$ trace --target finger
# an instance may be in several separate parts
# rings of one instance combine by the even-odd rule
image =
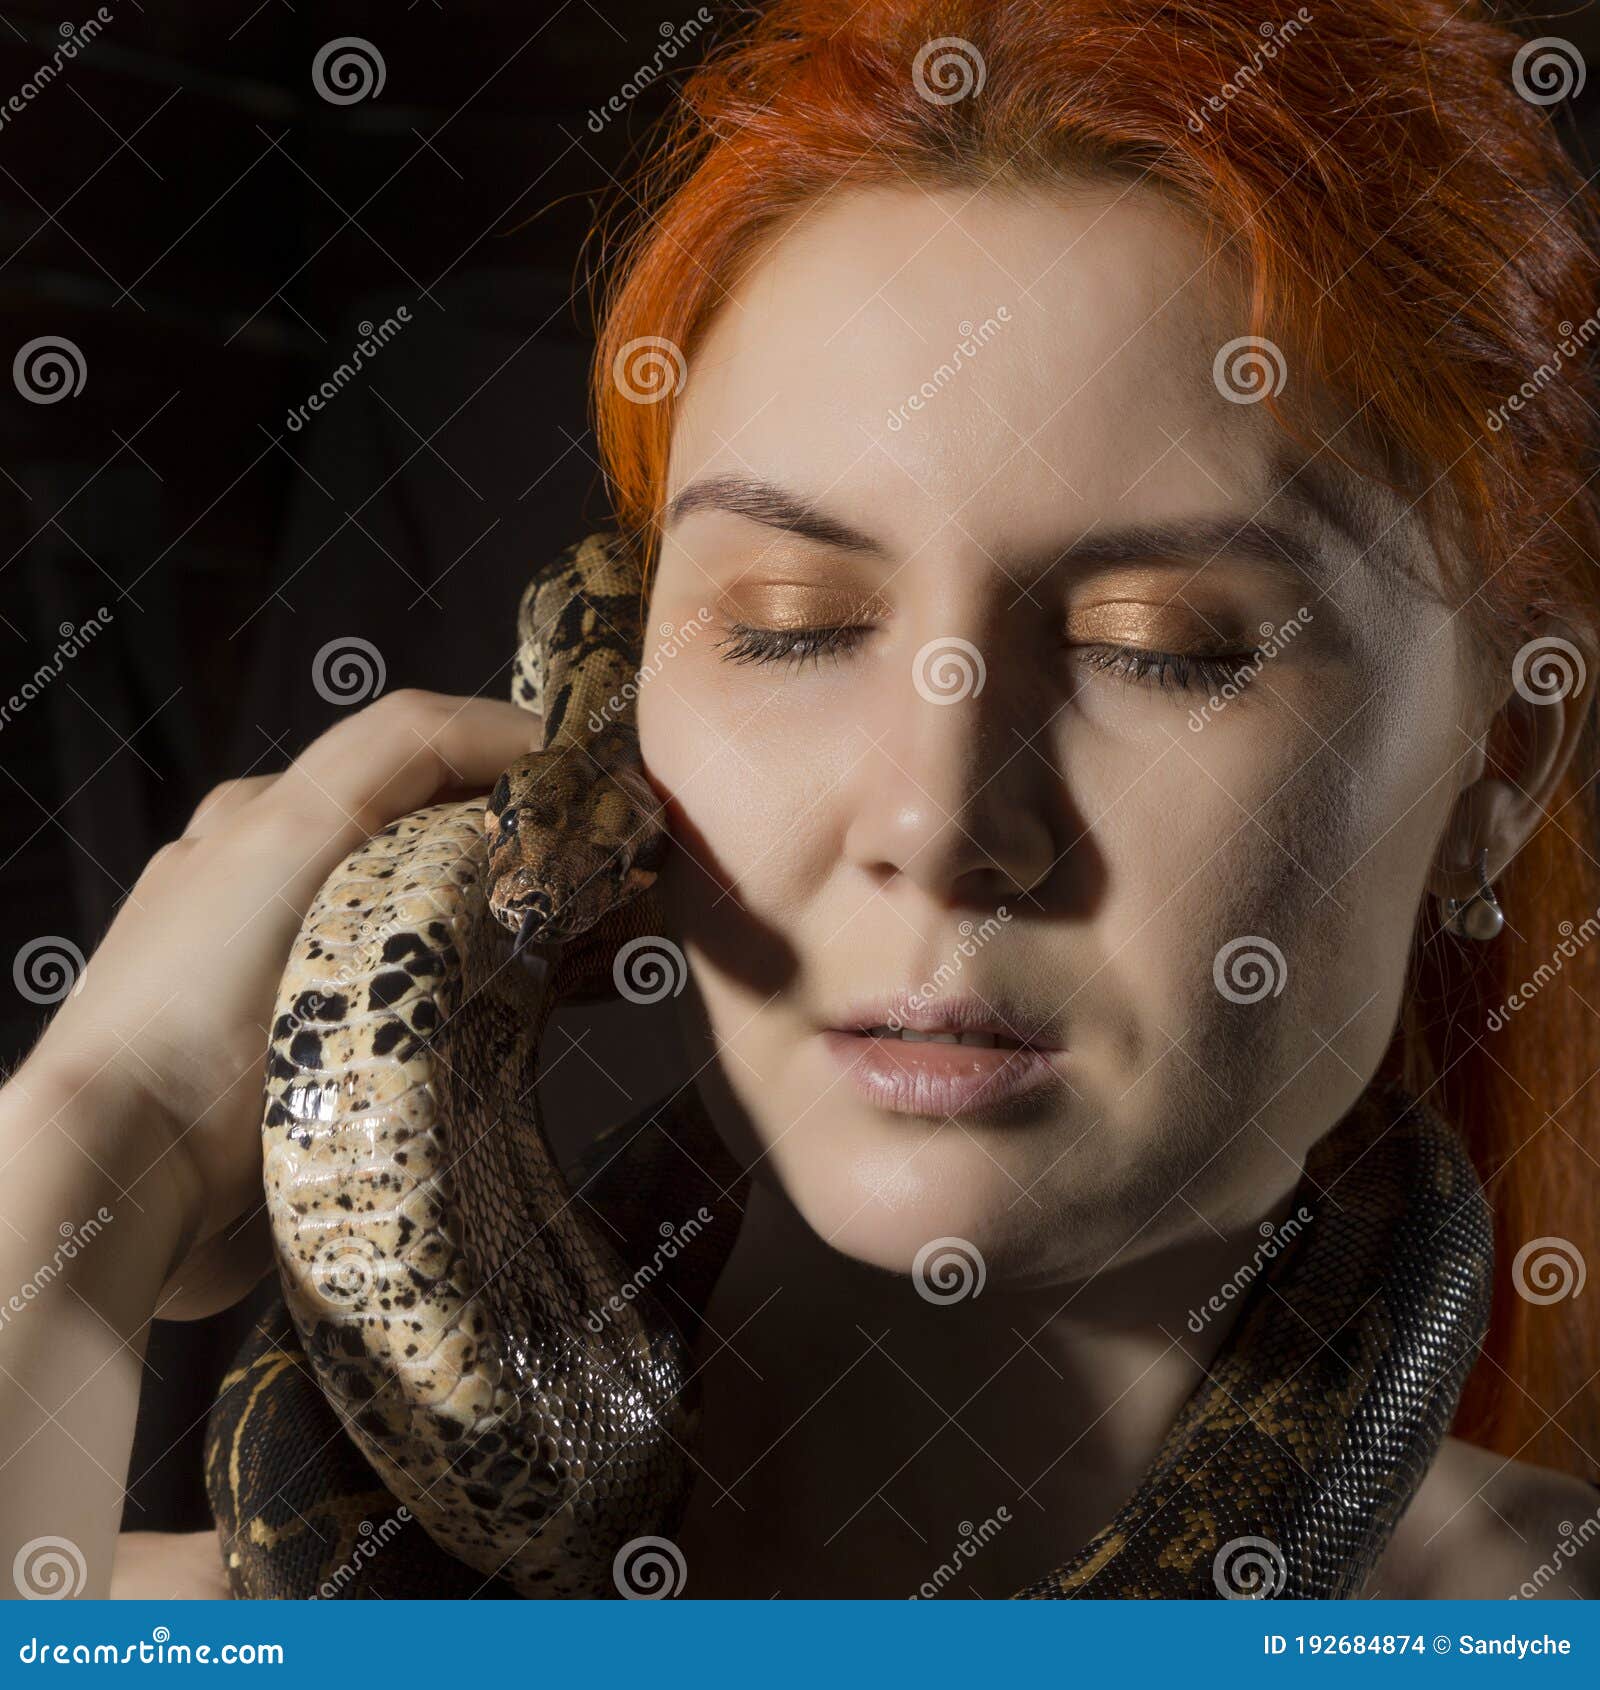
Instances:
[[[220,783],[201,800],[184,831],[184,837],[199,837],[214,829],[242,805],[262,793],[279,778],[278,772],[228,780]]]
[[[258,805],[292,821],[304,839],[351,845],[394,820],[434,801],[443,792],[488,791],[510,763],[542,742],[541,718],[507,702],[409,690],[389,696],[337,725],[308,747]]]

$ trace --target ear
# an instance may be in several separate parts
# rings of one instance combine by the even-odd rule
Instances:
[[[1600,644],[1592,634],[1548,616],[1515,654],[1508,673],[1488,679],[1489,695],[1479,701],[1481,731],[1476,733],[1462,774],[1464,782],[1443,831],[1426,886],[1436,897],[1464,900],[1477,890],[1476,856],[1487,847],[1487,875],[1493,883],[1545,819],[1556,788],[1579,743],[1600,681]],[[1491,739],[1501,748],[1504,761],[1491,765],[1486,752]],[[1509,731],[1494,732],[1503,718],[1510,723]]]

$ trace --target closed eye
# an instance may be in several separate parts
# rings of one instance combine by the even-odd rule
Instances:
[[[1083,662],[1094,671],[1108,673],[1131,684],[1183,692],[1215,692],[1225,686],[1239,686],[1249,679],[1261,654],[1258,648],[1234,653],[1199,655],[1123,645],[1080,646]],[[869,625],[853,624],[831,627],[774,629],[734,623],[727,638],[718,643],[726,661],[741,663],[787,663],[801,668],[808,659],[819,667],[825,656],[836,660],[872,631]]]
[[[871,632],[870,626],[862,624],[817,628],[764,628],[735,623],[730,626],[728,638],[718,642],[719,649],[724,649],[724,660],[737,663],[789,663],[798,668],[809,658],[819,667],[824,657],[837,658]]]
[[[1240,687],[1252,677],[1261,654],[1259,648],[1237,653],[1196,655],[1121,645],[1082,646],[1082,661],[1094,671],[1112,673],[1131,684],[1153,686],[1159,690],[1214,693],[1226,686]]]

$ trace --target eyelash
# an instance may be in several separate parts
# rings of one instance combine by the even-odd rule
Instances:
[[[1085,648],[1084,660],[1092,669],[1116,671],[1132,684],[1153,685],[1159,690],[1168,690],[1168,675],[1176,675],[1175,691],[1214,694],[1226,686],[1239,686],[1241,673],[1259,657],[1259,649],[1244,653],[1208,656],[1163,652],[1124,646],[1095,646]]]
[[[1085,646],[1083,659],[1092,669],[1112,672],[1129,683],[1169,690],[1169,678],[1176,677],[1172,691],[1214,693],[1225,685],[1239,685],[1240,671],[1258,659],[1260,650],[1211,656],[1201,656],[1114,645]],[[809,658],[820,669],[823,657],[837,659],[871,629],[859,624],[828,628],[772,629],[735,624],[719,646],[727,648],[724,660],[739,663],[786,663],[800,669]]]
[[[774,629],[732,624],[729,630],[730,637],[717,644],[730,648],[724,660],[739,663],[791,663],[798,669],[810,657],[819,668],[824,656],[837,658],[870,629],[858,624],[830,628]]]

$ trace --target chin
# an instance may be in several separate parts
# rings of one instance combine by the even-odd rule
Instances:
[[[791,1204],[811,1231],[841,1254],[886,1271],[913,1277],[931,1301],[944,1301],[944,1289],[955,1290],[964,1272],[979,1276],[985,1288],[1019,1287],[1072,1270],[1060,1257],[1062,1234],[1049,1191],[1021,1195],[1031,1175],[1009,1165],[1003,1147],[978,1142],[954,1124],[896,1122],[891,1131],[857,1124],[842,1143],[812,1143],[797,1151],[782,1140],[771,1152],[771,1163]]]

